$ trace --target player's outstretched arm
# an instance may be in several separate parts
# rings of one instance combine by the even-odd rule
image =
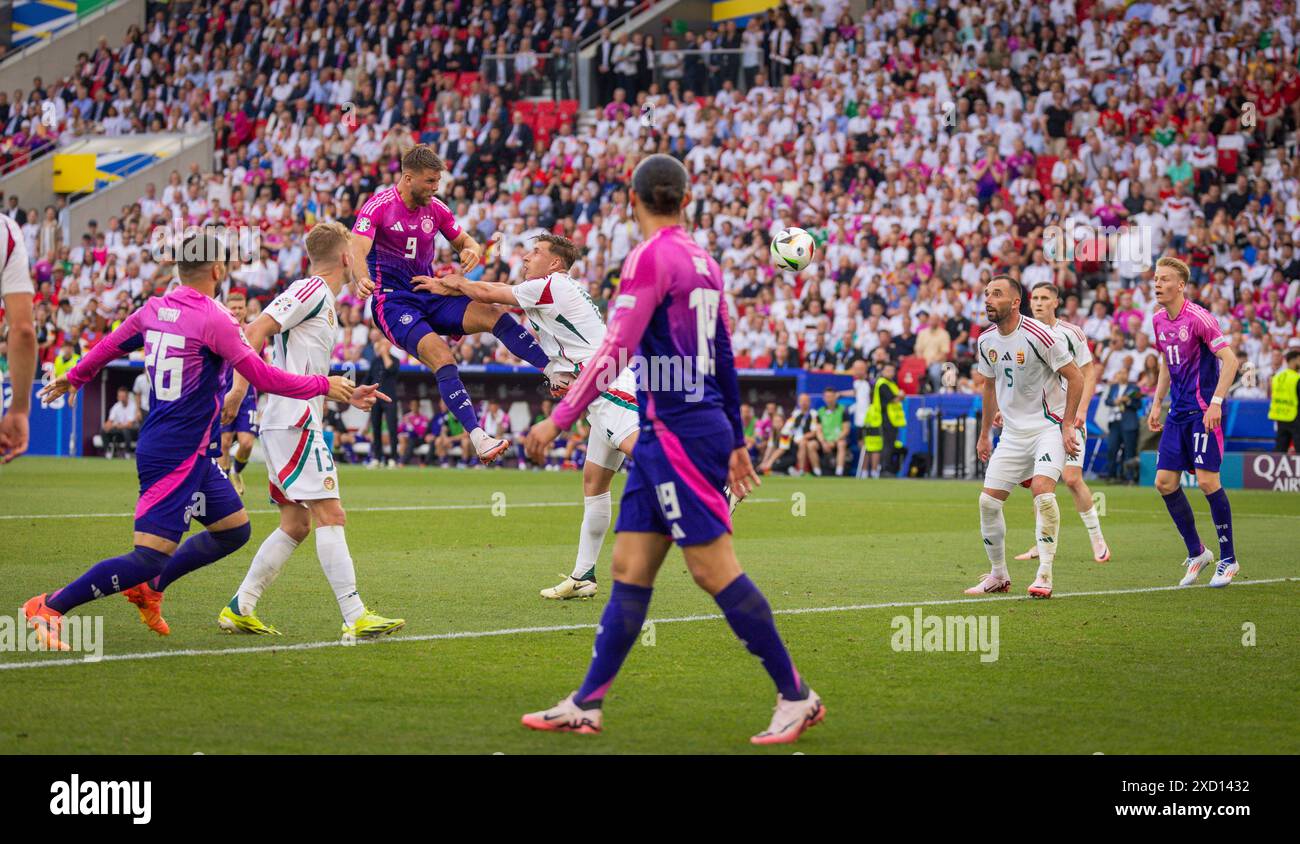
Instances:
[[[660,300],[649,271],[642,275],[647,281],[625,276],[620,285],[620,293],[615,302],[604,341],[574,382],[551,416],[560,430],[568,429],[602,390],[607,389],[630,362],[631,353],[636,350]]]
[[[332,398],[345,401],[351,397],[353,388],[349,380],[341,377],[329,378],[319,375],[298,375],[289,373],[266,364],[258,353],[254,351],[229,313],[216,309],[209,312],[202,340],[205,345],[234,366],[235,370],[258,390],[291,398],[306,399],[328,394]],[[346,390],[336,380],[348,384]]]
[[[256,353],[260,354],[267,340],[281,331],[281,326],[269,313],[264,312],[253,323],[243,328],[245,338]],[[247,393],[249,381],[237,371],[233,375],[231,388],[224,398],[221,422],[226,425],[233,422]]]
[[[142,311],[136,310],[118,328],[106,337],[89,352],[67,373],[44,387],[40,394],[41,400],[48,403],[71,390],[80,388],[94,377],[111,361],[141,346],[140,324]]]
[[[412,285],[417,289],[437,295],[464,295],[477,302],[506,305],[516,307],[520,305],[513,286],[508,284],[491,282],[473,282],[458,274],[450,274],[437,277],[423,276],[412,276]]]

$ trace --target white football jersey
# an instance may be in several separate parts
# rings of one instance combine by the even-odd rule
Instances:
[[[583,285],[564,273],[554,273],[547,276],[522,282],[513,286],[516,298],[526,318],[538,335],[538,343],[551,361],[572,366],[575,372],[593,356],[604,340],[606,327],[599,310]],[[601,396],[635,408],[636,377],[632,368],[628,366]]]
[[[280,332],[271,338],[273,365],[292,374],[329,375],[336,323],[335,298],[327,283],[321,278],[314,276],[295,281],[264,310],[281,326]],[[325,397],[318,396],[309,400],[296,399],[270,394],[261,415],[260,426],[264,430],[287,429],[321,430]]]
[[[20,228],[16,222],[6,215],[0,213],[0,297],[20,293],[35,293],[28,265],[29,257],[25,242]]]
[[[1003,336],[995,326],[991,326],[978,337],[978,372],[994,381],[998,409],[1002,412],[1005,436],[1033,435],[1060,424],[1064,413],[1066,395],[1062,378],[1056,373],[1074,360],[1066,344],[1057,339],[1053,331],[1038,321],[1022,315],[1016,328],[1008,335]]]
[[[1086,338],[1081,328],[1065,321],[1058,319],[1049,329],[1057,340],[1064,343],[1072,360],[1080,369],[1081,375],[1085,369],[1093,364],[1093,356],[1087,345]],[[1067,385],[1064,379],[1058,376],[1060,396],[1060,400],[1063,408],[1065,399]],[[1081,408],[1086,412],[1088,407]]]
[[[606,327],[598,308],[583,286],[564,273],[554,273],[547,276],[522,282],[514,286],[515,297],[538,336],[539,344],[550,359],[566,361],[576,366],[584,363],[592,357],[603,341]]]

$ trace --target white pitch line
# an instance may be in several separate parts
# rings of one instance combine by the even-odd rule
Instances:
[[[467,631],[409,636],[346,644],[338,640],[321,641],[280,646],[276,645],[207,649],[186,649],[107,655],[97,658],[68,658],[0,664],[0,670],[17,670],[126,661],[137,661],[173,657],[196,657],[317,650],[324,648],[483,638],[594,629],[597,624],[579,624],[512,628],[484,631]],[[774,610],[774,615],[795,615],[872,610],[911,607],[924,607],[1031,600],[1029,594],[915,601],[903,601],[823,607],[782,609]],[[1054,594],[1055,599],[1097,596],[1124,595],[1186,590],[1193,588],[1207,588],[1209,584],[1196,584],[1190,587],[1174,586],[1143,587],[1113,590],[1101,590]],[[649,620],[653,624],[688,623],[721,620],[725,617],[717,613]],[[1283,577],[1237,582],[1234,588],[1282,583],[1300,582],[1300,577]]]
[[[492,509],[502,505],[505,509],[517,508],[576,507],[583,506],[583,501],[540,502],[510,503],[508,501],[503,505],[489,503],[479,504],[415,505],[395,506],[351,507],[344,508],[350,513],[375,512],[446,511],[477,510]],[[91,513],[0,515],[0,520],[109,518],[125,518],[134,516],[134,512],[118,512],[114,513]],[[785,502],[787,499],[767,498],[746,498],[745,503],[756,504]],[[251,515],[277,514],[279,510],[265,509],[250,509],[245,511]]]

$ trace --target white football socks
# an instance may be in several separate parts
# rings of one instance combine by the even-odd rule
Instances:
[[[994,497],[982,492],[979,501],[981,528],[985,549],[992,566],[991,575],[1004,580],[1010,580],[1006,566],[1005,555],[1005,539],[1006,527],[1003,512],[1003,502]]]
[[[248,616],[254,613],[258,601],[266,588],[270,586],[279,575],[283,567],[298,545],[290,536],[278,527],[261,544],[237,593],[237,597],[240,615]]]
[[[571,574],[574,579],[581,579],[595,567],[611,521],[611,493],[607,491],[599,495],[584,497],[584,512],[576,561]]]
[[[1101,541],[1103,537],[1100,525],[1099,518],[1095,504],[1087,510],[1078,513],[1089,534],[1090,538],[1094,541]]]
[[[1040,563],[1037,575],[1050,577],[1059,533],[1060,512],[1055,493],[1046,493],[1034,497],[1036,517],[1036,537]]]
[[[351,625],[366,611],[357,591],[355,570],[342,526],[328,525],[319,527],[315,530],[317,553],[322,569],[337,599],[346,624]]]

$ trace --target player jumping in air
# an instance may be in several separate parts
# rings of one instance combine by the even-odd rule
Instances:
[[[1016,280],[1002,274],[991,281],[985,290],[987,318],[997,327],[979,335],[977,370],[984,377],[982,423],[976,453],[987,465],[979,506],[983,542],[992,567],[978,585],[964,591],[969,595],[1006,592],[1012,585],[1005,561],[1005,522],[1002,508],[1012,489],[1029,477],[1034,499],[1039,569],[1027,593],[1036,598],[1051,598],[1052,572],[1060,515],[1054,491],[1067,457],[1079,454],[1080,444],[1075,427],[1061,422],[1076,419],[1083,388],[1083,377],[1069,351],[1044,324],[1020,314],[1022,288]],[[996,450],[992,448],[991,431],[995,414],[1000,411],[1004,425]]]
[[[441,336],[491,332],[516,356],[543,370],[549,361],[539,345],[515,319],[497,306],[474,302],[464,296],[435,295],[413,289],[412,277],[430,275],[436,254],[436,238],[440,232],[459,253],[462,273],[472,270],[483,258],[483,248],[457,224],[449,208],[435,196],[446,165],[428,146],[416,146],[402,157],[402,173],[396,185],[377,192],[363,205],[352,228],[351,248],[359,278],[358,290],[363,297],[374,293],[373,311],[376,323],[389,340],[433,370],[443,401],[468,433],[481,462],[492,463],[509,448],[508,440],[487,435],[481,427],[446,341]]]
[[[227,473],[237,493],[243,496],[245,489],[242,474],[251,455],[257,435],[257,391],[249,388],[242,396],[242,401],[233,416],[223,413],[219,428],[218,465]],[[241,327],[245,327],[246,311],[246,298],[243,292],[236,290],[226,296],[226,306]],[[228,392],[235,374],[232,369],[225,385]],[[238,444],[232,461],[231,448],[236,439]]]
[[[1171,256],[1158,259],[1154,276],[1154,294],[1158,306],[1152,321],[1160,354],[1160,372],[1148,419],[1150,431],[1161,432],[1155,485],[1187,547],[1186,572],[1179,585],[1195,584],[1201,569],[1214,562],[1214,553],[1201,543],[1191,507],[1181,487],[1181,472],[1194,470],[1198,485],[1207,499],[1220,546],[1220,560],[1209,586],[1226,587],[1240,570],[1234,552],[1231,510],[1226,492],[1221,485],[1219,471],[1223,455],[1222,402],[1237,373],[1238,361],[1214,318],[1203,307],[1184,298],[1190,274],[1187,265]],[[1162,403],[1167,392],[1172,397],[1168,417],[1161,423]]]
[[[212,298],[227,274],[225,244],[209,234],[187,236],[177,266],[181,283],[171,293],[149,299],[67,373],[44,387],[40,397],[47,402],[89,382],[109,361],[144,345],[145,370],[153,389],[151,410],[140,432],[136,458],[140,495],[135,511],[134,550],[100,562],[61,590],[29,599],[23,613],[46,648],[68,650],[59,635],[63,613],[95,599],[120,591],[139,608],[142,621],[163,636],[171,631],[161,615],[162,592],[176,579],[235,552],[246,543],[252,530],[241,500],[217,465],[206,456],[214,423],[221,411],[223,375],[231,365],[261,391],[305,399],[328,394],[332,400],[347,401],[355,395],[352,383],[346,378],[290,374],[266,365],[248,344],[231,314]],[[194,518],[208,529],[178,545]]]
[[[746,447],[739,412],[739,392],[718,264],[682,229],[682,212],[690,200],[687,172],[675,158],[657,153],[642,160],[633,173],[630,200],[643,240],[625,259],[617,298],[611,307],[607,335],[551,417],[532,426],[527,439],[528,456],[539,464],[559,432],[566,429],[617,377],[634,351],[649,362],[648,372],[692,371],[681,383],[652,383],[638,388],[640,430],[617,521],[610,596],[597,630],[592,662],[580,688],[550,709],[523,715],[523,724],[534,729],[595,733],[601,731],[603,699],[643,626],[657,573],[674,541],[682,547],[685,561],[697,584],[715,598],[732,630],[760,660],[778,688],[777,706],[768,728],[751,739],[754,744],[789,743],[825,717],[823,702],[797,672],[778,632],[767,599],[741,570],[731,540],[731,519],[724,484],[743,495],[758,484]]]
[[[257,601],[279,574],[297,546],[307,538],[314,519],[317,555],[343,615],[343,636],[354,638],[370,638],[394,632],[406,624],[403,619],[388,619],[368,611],[359,597],[354,566],[344,532],[345,521],[333,456],[322,435],[323,400],[269,396],[264,410],[262,439],[266,454],[271,498],[280,508],[280,526],[261,544],[237,593],[217,617],[219,626],[226,631],[279,636],[277,629],[260,621],[255,612]],[[328,374],[336,324],[336,300],[344,285],[356,283],[346,228],[337,222],[316,224],[305,238],[313,276],[293,282],[245,332],[255,350],[272,337],[275,366],[297,374]],[[240,407],[248,382],[238,374],[225,401],[226,417]],[[355,394],[352,404],[368,412],[377,399],[392,400],[369,384],[360,400]]]
[[[1100,564],[1109,561],[1111,553],[1103,536],[1091,491],[1083,477],[1083,465],[1086,454],[1087,430],[1087,413],[1096,386],[1100,365],[1094,361],[1081,328],[1056,318],[1056,312],[1059,305],[1059,289],[1051,282],[1042,282],[1034,287],[1030,296],[1030,307],[1035,318],[1050,330],[1058,343],[1063,343],[1083,375],[1083,389],[1073,425],[1078,434],[1079,452],[1075,455],[1067,455],[1062,476],[1073,497],[1077,511],[1089,534],[1094,560]],[[1039,555],[1037,543],[1024,553],[1016,556],[1016,560],[1036,559]],[[994,427],[1001,427],[1001,418],[995,418]]]
[[[420,290],[466,295],[473,301],[520,307],[538,335],[539,343],[549,359],[548,374],[576,374],[596,353],[607,333],[601,313],[583,286],[567,274],[580,252],[568,238],[543,233],[523,259],[524,281],[515,285],[467,281],[462,275],[415,279]],[[570,574],[559,585],[541,590],[542,597],[550,599],[588,598],[597,594],[596,565],[611,519],[610,483],[626,457],[632,454],[640,424],[636,396],[636,376],[630,367],[595,398],[587,409],[590,431],[583,473],[584,511],[576,561]]]

